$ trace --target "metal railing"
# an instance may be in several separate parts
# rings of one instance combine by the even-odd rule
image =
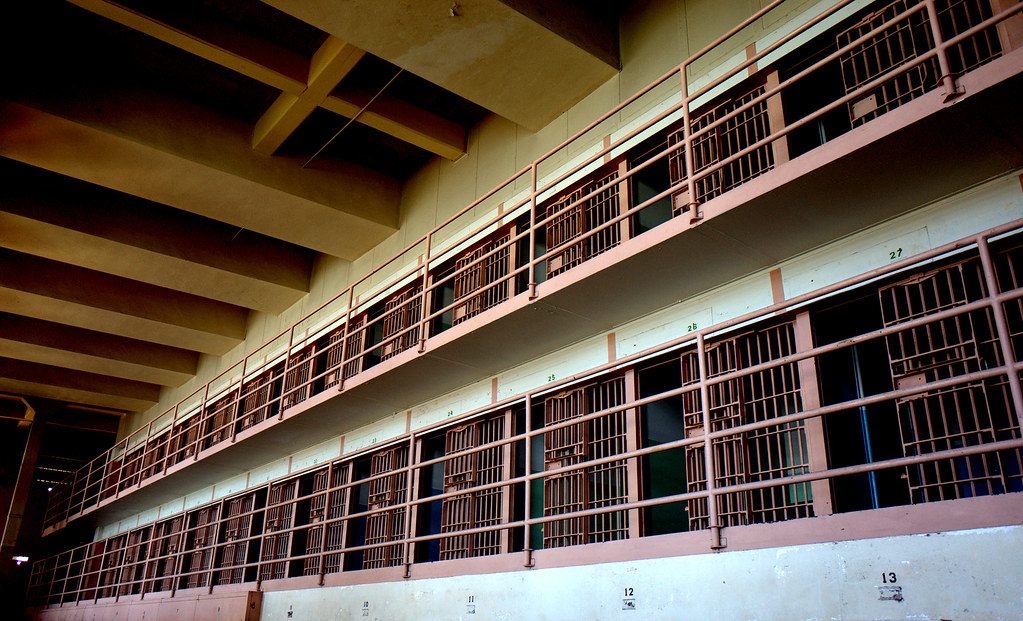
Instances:
[[[39,561],[33,566],[29,600],[42,606],[222,585],[318,576],[365,570],[411,572],[421,563],[483,556],[531,567],[587,561],[578,552],[589,545],[674,533],[681,537],[701,533],[702,550],[728,547],[722,534],[756,524],[822,520],[853,510],[869,523],[870,510],[903,505],[926,505],[926,513],[906,512],[885,528],[928,531],[945,507],[953,529],[962,511],[945,503],[1003,495],[1005,520],[1018,523],[1023,489],[1023,441],[1019,419],[1023,411],[1023,277],[1023,221],[1018,221],[689,334],[664,344],[324,464]],[[833,315],[831,309],[871,299],[878,312]],[[664,528],[650,518],[660,507],[687,518]],[[899,437],[896,443],[850,456],[850,446]],[[666,387],[646,378],[657,368],[675,381]],[[837,392],[819,383],[838,376],[848,382]],[[791,544],[791,529],[762,544]]]
[[[865,105],[887,110],[910,99],[903,95],[878,103],[893,82],[929,63],[936,63],[942,74],[922,83],[916,95],[940,89],[948,99],[960,95],[952,69],[969,70],[1002,55],[996,30],[1023,12],[1023,3],[993,15],[982,0],[969,0],[983,10],[962,11],[963,0],[900,0],[894,4],[874,3],[853,14],[863,2],[840,0],[801,24],[795,24],[718,77],[694,82],[691,69],[774,10],[784,8],[785,0],[775,0],[635,95],[576,133],[573,137],[427,233],[398,254],[81,469],[53,491],[43,523],[49,529],[146,484],[148,480],[235,438],[263,421],[276,421],[313,394],[364,380],[372,366],[408,351],[423,353],[434,335],[461,323],[465,330],[499,315],[502,302],[523,295],[535,298],[543,282],[674,217],[687,217],[693,226],[704,218],[700,205],[784,164],[790,153],[807,150],[794,143],[808,128],[820,126],[821,143],[859,124]],[[797,118],[783,118],[786,89],[824,77],[845,82],[844,94]],[[927,35],[915,37],[919,46],[888,57],[891,67],[843,79],[843,67],[877,51],[909,23]],[[834,126],[835,112],[849,117]],[[480,282],[476,290],[465,289],[466,282]],[[480,306],[467,314],[467,300]],[[449,288],[459,292],[445,304]]]

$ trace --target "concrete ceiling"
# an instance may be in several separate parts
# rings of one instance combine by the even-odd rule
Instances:
[[[354,260],[397,230],[404,180],[434,157],[456,160],[465,153],[467,130],[491,112],[536,131],[618,71],[617,6],[610,2],[507,0],[267,0],[187,0],[170,4],[153,0],[35,0],[9,6],[0,25],[0,51],[5,59],[0,104],[0,392],[131,412],[151,408],[165,388],[179,386],[194,376],[202,354],[220,356],[245,339],[249,312],[281,313],[308,293],[313,263],[319,253]]]

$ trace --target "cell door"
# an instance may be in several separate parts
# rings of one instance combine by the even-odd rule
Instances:
[[[209,586],[213,561],[220,505],[218,504],[196,510],[189,515],[189,531],[186,541],[186,552],[182,565],[187,574],[182,579],[182,588],[192,588]]]
[[[370,511],[376,511],[368,516],[366,528],[366,545],[376,546],[365,550],[363,565],[366,569],[400,565],[403,561],[403,544],[385,545],[389,542],[401,540],[405,534],[406,507],[395,507],[406,502],[408,491],[408,478],[405,470],[408,460],[408,447],[403,445],[373,455],[371,465],[371,477],[386,475],[370,481],[368,502]]]
[[[454,279],[454,300],[458,305],[454,307],[452,324],[456,325],[468,318],[476,315],[508,298],[510,287],[507,282],[501,282],[510,272],[511,247],[509,243],[513,233],[509,232],[486,243],[458,258],[455,264],[457,274]]]
[[[910,456],[987,443],[1004,438],[1000,431],[1011,424],[1006,379],[999,377],[924,391],[896,400],[904,455]],[[949,379],[1002,364],[989,311],[984,309],[926,323],[888,336],[886,342],[893,383],[897,388],[921,387],[933,382]],[[980,262],[975,259],[920,275],[881,289],[879,295],[884,326],[894,326],[962,305],[986,295]],[[980,455],[942,460],[907,467],[905,479],[913,503],[927,502],[1001,493],[1013,485],[1007,478],[1019,466],[1009,453]]]
[[[310,381],[313,376],[313,367],[315,362],[316,344],[307,347],[297,352],[292,353],[285,376],[283,391],[282,409],[286,409],[294,406],[308,398],[311,393],[311,386]]]
[[[416,286],[392,297],[385,304],[385,313],[382,319],[383,328],[382,339],[386,341],[394,337],[391,341],[384,344],[381,351],[381,360],[385,360],[398,354],[417,344],[419,340],[419,329],[418,322],[420,321],[422,300],[420,296],[421,286]]]
[[[181,529],[183,517],[179,516],[156,524],[146,568],[146,591],[170,591],[173,586],[172,577],[175,572],[182,538]]]
[[[329,469],[325,468],[312,474],[312,486],[306,521],[310,526],[306,532],[305,554],[312,554],[316,556],[307,557],[303,563],[303,575],[317,575],[320,571],[320,554],[323,550],[324,536],[324,528],[323,523],[326,517],[327,493],[329,478]]]
[[[293,534],[291,530],[294,524],[295,500],[298,489],[297,478],[272,485],[269,491],[264,528],[259,578],[263,580],[280,579],[288,576],[288,561],[284,560],[290,557]]]
[[[617,170],[562,195],[544,211],[546,247],[548,251],[561,250],[547,258],[547,277],[553,277],[621,243],[621,225],[611,225],[581,239],[587,233],[611,221],[621,213],[619,194],[618,173]]]
[[[445,453],[449,458],[444,465],[444,493],[465,490],[477,486],[500,482],[504,475],[504,446],[496,446],[472,453],[462,453],[469,449],[499,441],[504,437],[505,414],[449,429],[445,437]],[[504,490],[498,487],[484,490],[469,491],[442,500],[441,521],[441,532],[447,533],[501,524],[503,507],[507,501]],[[494,530],[480,533],[447,537],[440,540],[440,559],[444,560],[502,553],[503,531]]]
[[[803,420],[733,434],[714,440],[712,444],[716,488],[770,480],[809,472],[810,461]],[[708,387],[710,431],[717,432],[802,411],[798,368],[794,362],[715,382]],[[813,516],[811,483],[800,483],[717,495],[718,526],[734,526]],[[791,322],[734,336],[706,347],[707,378],[712,380],[793,354],[796,350],[793,326]],[[707,490],[704,443],[686,446],[688,492]],[[683,401],[686,437],[698,437],[704,434],[703,410],[698,391],[686,393]],[[709,528],[707,499],[694,499],[687,504],[691,530]],[[682,354],[683,385],[691,386],[699,381],[699,361],[695,350]]]
[[[252,514],[255,504],[255,494],[248,494],[242,497],[229,500],[225,502],[224,521],[221,529],[218,566],[224,568],[218,574],[218,584],[240,583],[245,581],[246,569],[243,567],[246,563],[251,542],[248,538],[251,534]]]
[[[619,460],[544,477],[544,516],[554,516],[594,508],[608,507],[627,502],[629,498],[628,474],[625,460]],[[624,410],[590,420],[553,429],[544,433],[544,456],[545,470],[552,470],[612,456],[626,451],[626,415]],[[592,516],[570,517],[543,523],[543,546],[549,548],[608,541],[627,538],[629,530],[627,511],[612,511]],[[543,403],[545,426],[550,426],[624,403],[624,378],[616,378],[555,395],[546,399]]]

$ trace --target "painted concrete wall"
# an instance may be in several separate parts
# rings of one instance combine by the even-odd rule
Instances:
[[[1023,557],[1017,553],[1023,545],[1023,526],[930,534],[561,568],[264,593],[261,620],[266,621],[392,620],[457,619],[465,620],[506,619],[555,620],[574,619],[757,620],[762,621],[895,619],[977,621],[1023,618]]]

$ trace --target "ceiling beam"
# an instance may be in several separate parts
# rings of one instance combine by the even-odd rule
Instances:
[[[323,100],[322,108],[351,119],[356,117],[360,123],[432,153],[453,161],[466,154],[466,131],[464,127],[400,99],[382,94],[369,107],[365,107],[370,100],[369,96],[336,93]]]
[[[254,60],[252,50],[228,50],[108,0],[69,0],[73,4],[195,55],[282,91],[282,95],[267,114],[293,107],[309,85],[309,80],[302,80],[300,67],[304,59],[293,53],[266,42],[260,42],[261,47],[273,48],[273,54],[261,54],[274,59],[272,67],[265,61]],[[413,145],[451,160],[457,159],[466,153],[465,129],[457,124],[406,103],[414,111],[377,110],[372,113],[366,112],[358,116],[357,121]],[[354,118],[362,105],[350,100],[331,96],[327,95],[316,104],[348,118]],[[253,137],[253,145],[259,153],[272,153],[268,146],[262,146],[259,124]],[[309,74],[311,78],[317,61],[314,56]],[[298,116],[299,105],[288,119]],[[262,124],[272,126],[274,122],[261,120]],[[359,49],[349,45],[350,50]]]
[[[0,390],[24,395],[139,412],[154,406],[159,399],[160,387],[156,385],[6,358],[0,358]]]
[[[275,49],[274,57],[280,59],[274,68],[262,62],[257,62],[238,52],[216,45],[123,6],[106,0],[67,0],[72,4],[197,56],[287,93],[298,94],[306,87],[301,77],[301,62],[296,54],[280,49]]]
[[[192,378],[196,373],[199,356],[196,352],[71,326],[0,312],[0,356],[4,357],[166,386],[179,386]]]
[[[0,311],[210,354],[222,355],[244,339],[248,312],[243,308],[79,267],[0,248]]]
[[[14,250],[266,312],[280,313],[302,298],[308,291],[314,252],[281,241],[209,219],[23,165],[0,159],[0,171],[7,179],[4,202],[0,203],[0,245]]]
[[[297,94],[288,92],[282,93],[255,125],[252,142],[253,150],[271,156],[311,113],[320,106],[330,93],[364,56],[365,52],[335,37],[329,37],[316,52],[311,60],[307,84],[303,91]]]
[[[400,184],[385,175],[353,165],[336,165],[323,162],[305,169],[284,158],[267,158],[253,152],[249,146],[250,126],[218,116],[210,111],[147,92],[111,90],[93,98],[59,98],[47,104],[58,108],[60,115],[16,103],[0,101],[0,156],[207,217],[352,261],[397,231]]]
[[[345,0],[263,0],[270,5],[508,119],[532,131],[538,131],[615,75],[619,71],[617,28],[601,27],[599,32],[566,27],[580,11],[563,11],[562,3],[514,1],[515,8],[499,0],[473,0],[453,9],[451,0]],[[594,3],[576,3],[591,12]],[[539,19],[554,12],[560,15]]]

